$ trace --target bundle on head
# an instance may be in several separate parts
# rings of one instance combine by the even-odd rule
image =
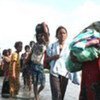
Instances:
[[[45,22],[41,22],[43,23],[37,24],[35,31],[36,31],[36,34],[42,34],[44,38],[43,39],[43,40],[45,43],[46,44],[50,43],[49,42],[49,37],[50,35],[48,26]]]

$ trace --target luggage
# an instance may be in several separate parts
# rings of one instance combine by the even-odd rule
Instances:
[[[66,67],[69,72],[76,72],[82,70],[82,67],[85,67],[81,65],[83,64],[82,63],[86,61],[91,61],[95,59],[100,57],[100,42],[99,44],[100,38],[100,33],[98,32],[94,29],[85,29],[85,30],[78,34],[73,40],[70,44],[69,47],[71,53],[67,59],[66,62]],[[71,55],[74,55],[76,60],[78,61],[74,61],[72,60],[73,56]]]
[[[9,80],[6,78],[4,78],[4,79],[1,92],[1,96],[5,98],[9,98],[10,96],[10,87]]]
[[[94,59],[99,57],[100,55],[100,44],[99,46],[100,43],[98,42],[97,42],[100,38],[100,33],[96,32],[97,31],[90,29],[88,29],[84,32],[82,32],[75,37],[71,43],[69,47],[70,49],[70,51],[72,51],[74,55],[77,59],[79,62],[91,61],[94,60]],[[88,47],[86,46],[88,43],[89,46]]]

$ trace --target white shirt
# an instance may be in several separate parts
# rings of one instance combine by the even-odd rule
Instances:
[[[68,45],[67,41],[65,41],[64,46],[61,52],[60,53],[60,48],[59,50],[60,46],[58,41],[52,44],[48,47],[47,52],[48,56],[50,56],[50,57],[58,54],[59,56],[60,54],[60,58],[57,60],[56,61],[52,60],[50,63],[50,73],[55,76],[58,77],[58,75],[61,75],[65,77],[68,77],[68,72],[66,68],[66,60],[68,56],[69,52]]]

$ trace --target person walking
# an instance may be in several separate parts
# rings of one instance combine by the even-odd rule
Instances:
[[[30,50],[30,46],[29,45],[25,45],[24,50],[25,48],[25,52],[23,54],[22,52],[21,59],[21,66],[23,79],[24,87],[26,90],[28,88],[29,91],[31,91],[31,84],[32,86],[31,81],[31,73],[30,64],[28,63],[26,64],[25,62],[31,51]]]
[[[9,51],[6,49],[4,49],[2,55],[3,55],[2,59],[3,57],[2,64],[2,65],[4,73],[4,78],[2,87],[1,96],[6,98],[9,97],[10,97],[10,92],[9,79],[9,66],[11,59],[9,55]]]
[[[64,97],[65,93],[68,83],[68,72],[66,68],[65,61],[68,55],[67,56],[68,50],[68,45],[67,38],[68,34],[66,28],[62,26],[59,26],[56,31],[56,35],[57,41],[51,44],[48,48],[46,52],[47,52],[47,55],[46,60],[48,64],[49,62],[50,66],[50,84],[51,88],[52,100],[64,100]]]
[[[31,71],[32,75],[33,85],[34,89],[32,90],[34,90],[35,100],[39,100],[39,96],[40,92],[44,89],[45,85],[45,76],[43,64],[44,60],[44,56],[46,49],[47,46],[49,41],[49,30],[47,24],[43,22],[44,23],[41,23],[36,25],[36,41],[37,41],[32,48],[31,52],[26,62],[29,63],[31,59],[31,65],[32,71],[31,69],[32,73]]]
[[[81,70],[82,72],[81,79],[80,92],[79,96],[79,100],[100,100],[100,51],[99,53],[100,49],[100,21],[96,21],[98,22],[94,22],[81,31],[74,39],[73,37],[73,40],[70,45],[70,56],[72,63],[71,65],[73,64],[74,66],[69,66],[69,69],[73,69],[74,72]],[[76,68],[78,68],[79,66],[79,70],[76,70]]]
[[[86,61],[82,63],[82,74],[81,78],[82,76],[80,91],[79,100],[100,100],[100,56],[96,56],[95,59],[94,59],[90,61]],[[99,38],[96,38],[94,37],[90,40],[92,41],[88,41],[86,47],[86,48],[90,48],[94,47],[95,48],[99,51],[100,45],[100,21],[96,21],[98,22],[94,22],[86,28],[84,30],[90,29],[95,31],[95,34],[99,33],[97,34],[99,34]]]
[[[31,40],[29,43],[30,49],[32,49],[35,43],[36,42]]]
[[[18,94],[20,86],[19,80],[20,72],[20,55],[19,54],[22,50],[23,43],[21,41],[17,41],[19,42],[16,42],[14,46],[16,50],[14,53],[12,53],[10,65],[9,70],[9,74],[10,88],[10,93],[11,97],[16,96]]]

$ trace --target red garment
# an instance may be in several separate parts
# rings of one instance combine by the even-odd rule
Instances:
[[[47,54],[45,50],[44,55],[44,60],[43,65],[45,69],[50,69],[50,65],[49,64],[46,60],[47,58]]]
[[[81,87],[80,96],[79,100],[96,100],[95,97],[95,92],[92,90],[93,84],[98,84],[99,83],[100,85],[100,58],[98,59],[94,59],[96,60],[86,62],[83,64],[82,77]]]

